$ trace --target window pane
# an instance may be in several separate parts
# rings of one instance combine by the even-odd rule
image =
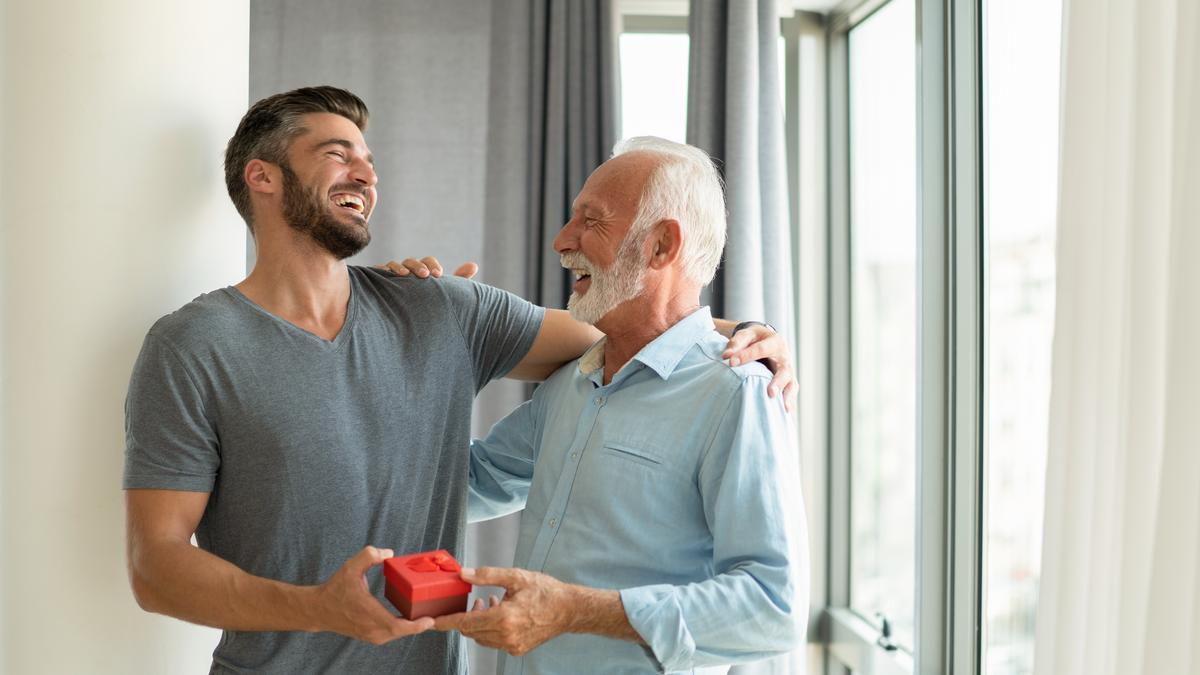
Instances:
[[[620,138],[645,135],[652,135],[683,143],[685,139],[689,40],[686,33],[622,33],[620,40],[622,121],[618,134]]]
[[[987,272],[986,451],[985,672],[991,675],[1032,673],[1034,630],[1040,563],[1055,280],[1054,257],[1056,210],[1061,0],[993,0],[984,4],[985,262]]]
[[[849,32],[851,243],[851,606],[869,618],[880,612],[894,624],[894,638],[902,645],[913,645],[915,553],[916,299],[917,291],[915,13],[913,0],[893,0]]]

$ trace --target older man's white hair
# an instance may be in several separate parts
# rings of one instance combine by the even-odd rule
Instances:
[[[647,152],[656,156],[660,161],[649,177],[641,195],[638,211],[627,235],[627,241],[641,241],[649,232],[651,227],[662,220],[673,219],[679,221],[683,239],[681,263],[684,276],[704,286],[713,280],[726,240],[726,214],[723,188],[720,176],[710,157],[702,149],[652,136],[640,136],[619,141],[613,148],[613,157],[630,152]]]

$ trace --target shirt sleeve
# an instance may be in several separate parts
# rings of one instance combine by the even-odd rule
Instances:
[[[544,385],[535,391],[533,399],[522,404],[494,425],[485,439],[472,440],[470,451],[468,504],[468,522],[476,522],[495,518],[524,509],[526,504],[538,455],[542,426],[541,415],[544,410]]]
[[[630,624],[646,642],[664,671],[689,670],[696,667],[754,661],[792,650],[797,643],[807,621],[807,542],[799,496],[799,475],[793,434],[779,399],[769,399],[766,394],[767,377],[747,376],[732,400],[701,463],[699,482],[706,518],[713,536],[713,577],[702,582],[679,586],[661,584],[623,589],[620,594]]]
[[[441,278],[438,282],[449,299],[452,312],[457,320],[473,362],[477,393],[489,382],[504,376],[526,356],[538,333],[544,314],[544,309],[506,291],[473,281],[451,276]]]
[[[169,344],[151,332],[146,338],[134,367],[125,405],[126,421],[126,443],[123,485],[125,489],[170,489],[211,493],[220,463],[218,438],[211,420],[206,415],[202,395],[182,361]]]

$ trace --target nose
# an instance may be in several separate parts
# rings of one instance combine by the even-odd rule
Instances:
[[[371,162],[365,159],[359,158],[352,163],[350,176],[353,181],[368,187],[374,186],[377,182],[377,175]]]
[[[553,243],[554,250],[561,254],[576,250],[578,246],[578,229],[575,218],[571,218],[560,230]]]

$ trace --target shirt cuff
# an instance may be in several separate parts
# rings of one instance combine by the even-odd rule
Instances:
[[[620,597],[629,623],[647,644],[659,664],[659,673],[689,669],[695,653],[696,645],[684,621],[682,609],[677,601],[674,586],[662,584],[620,590]]]

